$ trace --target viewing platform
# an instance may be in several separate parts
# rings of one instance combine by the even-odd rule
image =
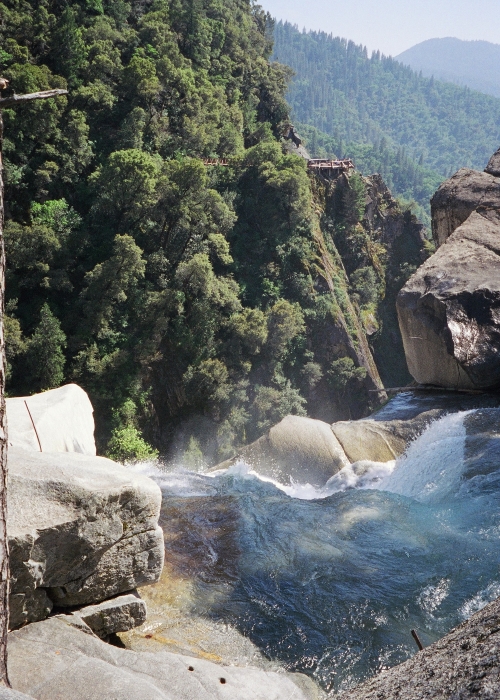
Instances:
[[[307,164],[309,169],[316,171],[320,171],[323,174],[339,174],[350,171],[355,168],[354,164],[351,159],[336,160],[320,159],[310,159]]]
[[[338,175],[342,173],[348,172],[356,167],[351,159],[336,160],[320,159],[309,159],[307,163],[308,169],[319,172],[324,175]],[[229,163],[227,159],[208,158],[203,161],[205,166],[229,166]]]

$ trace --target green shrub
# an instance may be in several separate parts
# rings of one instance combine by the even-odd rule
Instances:
[[[106,452],[106,456],[118,462],[134,462],[152,459],[156,459],[159,453],[143,439],[139,430],[132,426],[127,426],[113,430],[111,438],[108,443]]]

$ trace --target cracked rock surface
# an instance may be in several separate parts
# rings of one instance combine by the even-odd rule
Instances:
[[[355,689],[340,696],[339,700],[497,700],[500,696],[500,599],[497,599],[440,640],[417,654],[410,660],[383,673]]]
[[[156,484],[144,476],[135,474],[108,459],[75,453],[40,453],[11,448],[9,452],[8,529],[11,567],[10,626],[14,628],[47,617],[53,606],[66,607],[93,604],[158,580],[163,566],[163,534],[158,522],[162,494]]]

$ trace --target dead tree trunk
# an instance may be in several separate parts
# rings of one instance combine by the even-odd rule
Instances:
[[[7,531],[7,426],[5,396],[5,354],[4,331],[5,283],[5,255],[3,229],[4,225],[4,194],[2,157],[3,125],[2,108],[15,106],[28,101],[53,97],[68,93],[64,90],[52,90],[48,91],[19,96],[15,95],[0,100],[0,686],[10,686],[7,667],[8,600],[9,586],[9,559]]]
[[[7,536],[7,428],[5,394],[5,352],[3,323],[5,288],[5,259],[3,229],[4,219],[4,195],[2,154],[3,132],[3,117],[0,109],[0,684],[10,686],[7,669],[8,598],[9,576],[8,541]]]

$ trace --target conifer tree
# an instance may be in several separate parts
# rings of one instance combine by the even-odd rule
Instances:
[[[57,387],[63,383],[65,359],[63,350],[66,346],[66,337],[57,318],[52,313],[46,302],[40,311],[40,322],[28,344],[27,353],[27,363],[30,374],[31,384],[41,391]]]

